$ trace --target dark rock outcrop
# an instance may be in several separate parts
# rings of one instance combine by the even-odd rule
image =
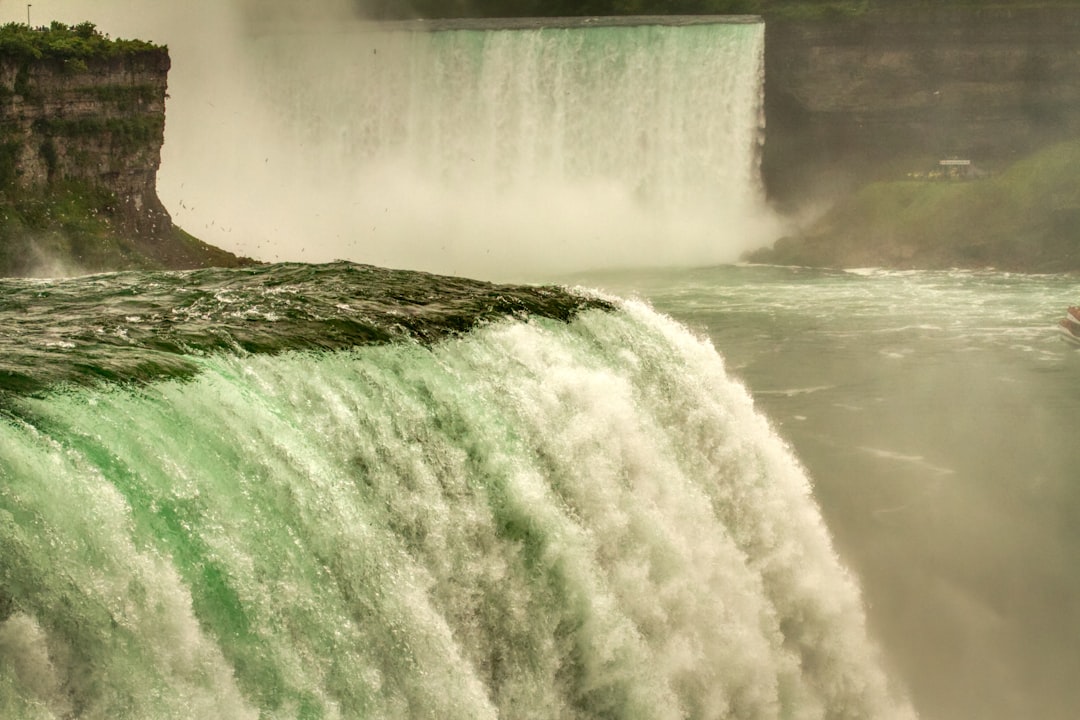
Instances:
[[[10,24],[0,29],[0,275],[62,275],[128,269],[187,269],[200,267],[248,265],[252,262],[197,240],[174,226],[155,189],[165,129],[165,106],[170,59],[167,49],[138,41],[111,41],[88,23],[71,28],[55,22],[51,27],[34,29]]]
[[[30,62],[15,58],[0,58],[0,117],[3,126],[2,141],[9,154],[9,177],[20,189],[39,190],[63,181],[76,181],[110,190],[117,198],[116,218],[123,230],[141,235],[157,235],[171,226],[171,219],[156,194],[156,178],[164,136],[166,85],[170,61],[167,49],[161,48],[112,57],[86,59],[76,66],[59,59],[44,59]]]

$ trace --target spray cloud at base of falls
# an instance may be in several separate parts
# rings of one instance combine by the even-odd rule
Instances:
[[[158,192],[177,224],[211,244],[264,261],[327,261],[338,259],[501,280],[530,279],[595,267],[697,265],[728,262],[783,235],[782,223],[764,203],[758,169],[763,130],[763,24],[718,22],[686,27],[600,27],[388,33],[358,18],[347,0],[325,0],[304,4],[196,0],[181,6],[161,0],[53,1],[48,6],[49,18],[75,24],[89,19],[110,35],[166,42],[173,60]],[[25,15],[0,5],[0,18],[24,22]]]
[[[244,76],[240,87],[225,86],[216,106],[187,115],[167,135],[163,188],[178,222],[211,242],[264,259],[327,260],[342,258],[381,265],[512,280],[594,267],[704,264],[733,261],[744,251],[774,238],[776,222],[764,207],[758,174],[761,116],[763,32],[761,23],[719,23],[680,27],[595,27],[423,32],[346,24],[341,32],[273,32],[245,37],[231,71]]]

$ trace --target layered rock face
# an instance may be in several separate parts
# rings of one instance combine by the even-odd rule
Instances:
[[[986,8],[942,5],[899,6],[854,18],[796,22],[772,19],[766,23],[766,141],[763,171],[770,194],[783,202],[809,190],[844,190],[869,179],[885,179],[919,168],[919,163],[953,156],[967,158],[979,165],[1002,166],[1042,145],[1080,135],[1080,8]]]
[[[165,48],[155,48],[109,57],[78,59],[40,59],[0,58],[0,178],[24,189],[34,190],[65,181],[77,181],[108,190],[117,197],[114,218],[124,230],[142,236],[157,236],[171,227],[171,220],[156,194],[156,178],[164,136],[166,86],[170,60]]]

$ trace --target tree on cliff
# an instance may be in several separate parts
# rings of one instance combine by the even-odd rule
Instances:
[[[154,44],[138,40],[113,40],[99,31],[93,23],[85,22],[72,26],[54,21],[49,27],[32,28],[24,24],[11,23],[0,26],[0,58],[10,58],[22,60],[35,60],[45,58],[55,58],[64,60],[112,57],[119,55],[159,48]]]

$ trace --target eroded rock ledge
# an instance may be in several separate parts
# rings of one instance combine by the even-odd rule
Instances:
[[[157,195],[156,180],[164,138],[167,83],[170,60],[167,48],[140,41],[111,40],[89,23],[71,27],[56,23],[45,29],[12,24],[0,28],[0,275],[51,275],[126,269],[180,269],[247,264],[246,260],[200,242],[176,227]]]

